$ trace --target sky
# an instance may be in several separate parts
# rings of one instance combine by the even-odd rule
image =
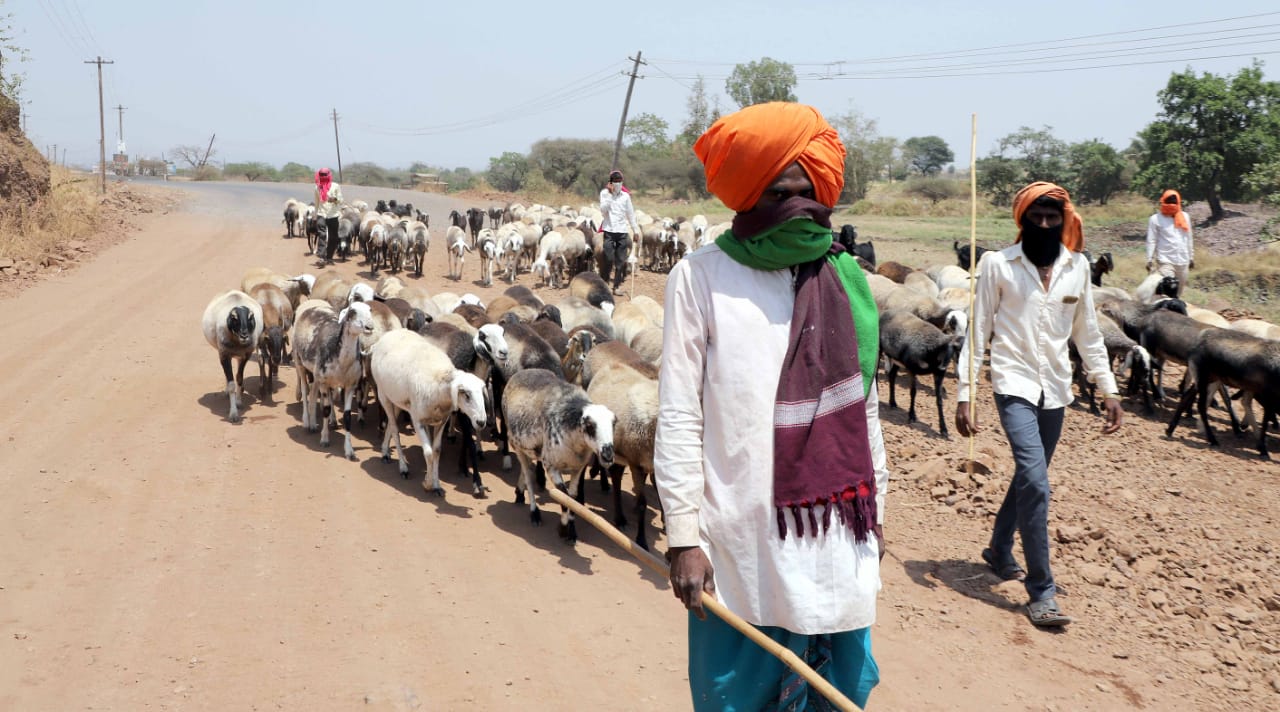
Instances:
[[[1273,0],[1127,2],[1084,0],[1072,3],[780,1],[583,3],[389,1],[284,3],[267,0],[206,2],[66,0],[0,0],[16,43],[28,51],[24,97],[28,137],[42,150],[55,143],[69,164],[96,165],[98,150],[97,66],[84,63],[99,56],[115,63],[103,66],[108,157],[116,148],[122,104],[124,138],[131,157],[158,157],[180,144],[203,144],[214,134],[217,160],[337,165],[331,110],[337,110],[342,160],[402,168],[417,160],[438,167],[483,169],[503,151],[526,152],[539,138],[615,138],[634,55],[643,52],[629,114],[654,113],[679,130],[694,77],[701,75],[726,112],[737,108],[723,88],[733,65],[769,57],[795,65],[797,98],[831,116],[853,110],[877,121],[880,134],[900,138],[937,134],[947,141],[962,167],[970,160],[971,115],[977,113],[978,157],[990,154],[999,138],[1025,126],[1051,126],[1056,137],[1071,142],[1099,138],[1121,149],[1158,113],[1157,93],[1176,70],[1230,74],[1260,59],[1267,79],[1280,79],[1280,9]]]

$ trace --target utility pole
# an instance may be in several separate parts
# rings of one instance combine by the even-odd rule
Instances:
[[[105,125],[103,95],[102,68],[102,64],[112,64],[115,62],[108,60],[104,60],[99,56],[94,60],[88,60],[83,63],[91,63],[97,65],[98,77],[100,120],[100,161],[101,191],[105,196],[106,190],[105,149]]]
[[[118,123],[119,129],[119,141],[123,143],[123,111],[128,107],[123,107],[121,104],[116,107],[112,107],[118,110],[119,116]]]
[[[619,127],[617,134],[611,166],[611,170],[617,170],[623,135],[634,84],[638,76],[638,67],[642,64],[648,64],[641,61],[641,51],[637,51],[635,58],[627,57],[634,62],[632,70],[629,75],[630,77]]]
[[[337,154],[337,158],[339,177],[339,183],[343,183],[342,172],[342,165],[338,129],[338,121],[339,117],[335,107],[332,111],[332,119],[334,124],[335,140],[335,146]]]

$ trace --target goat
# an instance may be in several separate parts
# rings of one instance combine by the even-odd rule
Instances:
[[[1258,452],[1263,460],[1270,460],[1267,444],[1267,427],[1280,409],[1280,342],[1262,339],[1232,330],[1209,327],[1203,330],[1187,357],[1188,369],[1196,387],[1186,389],[1165,433],[1171,438],[1183,413],[1190,413],[1191,402],[1198,398],[1198,410],[1208,443],[1216,447],[1219,443],[1208,421],[1207,410],[1212,385],[1219,384],[1241,389],[1259,401],[1265,411],[1259,429]],[[1241,429],[1233,410],[1228,406],[1233,431],[1239,434]]]
[[[960,246],[958,241],[953,241],[953,249],[957,256],[957,264],[966,271],[970,271],[972,264],[970,246]],[[990,250],[981,246],[974,245],[972,257],[977,260],[977,264],[981,263],[982,256]]]
[[[478,240],[478,233],[484,228],[485,210],[481,208],[472,207],[467,209],[466,213],[468,225],[470,230],[471,243],[472,247],[476,247]]]
[[[836,239],[845,249],[848,253],[856,258],[860,258],[868,264],[872,270],[876,269],[877,262],[873,244],[870,240],[859,244],[857,240],[858,235],[856,226],[846,224],[841,227]]]
[[[939,419],[939,431],[944,438],[949,437],[943,407],[944,393],[942,383],[949,365],[957,358],[964,341],[963,335],[958,333],[945,333],[939,328],[910,312],[893,310],[882,313],[880,319],[880,353],[890,361],[887,371],[890,393],[889,408],[896,408],[895,387],[898,368],[904,368],[910,376],[910,405],[907,418],[907,423],[916,422],[915,403],[918,376],[931,374],[934,378],[934,387]]]

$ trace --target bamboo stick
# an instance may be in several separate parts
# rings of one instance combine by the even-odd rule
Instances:
[[[790,650],[768,637],[754,626],[730,611],[712,595],[703,591],[702,604],[707,609],[781,661],[800,676],[813,688],[843,712],[860,712],[860,708],[810,667]],[[567,508],[581,519],[591,524],[649,568],[665,578],[670,577],[667,563],[652,553],[641,548],[606,520],[579,503],[563,491],[555,488],[548,488],[547,492],[556,502]]]
[[[976,175],[977,115],[973,112],[971,119],[970,196],[971,202],[969,294],[969,310],[970,320],[968,334],[969,343],[967,368],[970,387],[968,404],[970,425],[968,466],[971,474],[974,468],[976,441],[976,436],[972,429],[976,416],[976,389],[974,359],[975,349],[981,347],[977,344],[973,330],[977,319],[974,313],[977,269],[976,258],[976,226],[977,204]]]

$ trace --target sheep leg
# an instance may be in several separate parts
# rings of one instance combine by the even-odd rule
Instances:
[[[613,524],[618,528],[623,529],[628,525],[628,521],[623,511],[622,505],[621,480],[623,473],[623,466],[615,464],[608,468],[607,477],[612,480],[613,500],[613,507],[614,511]]]
[[[1209,424],[1208,415],[1208,406],[1213,384],[1209,383],[1209,374],[1205,373],[1196,379],[1198,388],[1194,390],[1188,387],[1186,391],[1194,392],[1198,389],[1198,410],[1205,433],[1206,438],[1211,446],[1218,446],[1218,441]]]
[[[479,498],[485,497],[485,489],[482,484],[478,468],[479,450],[476,431],[470,419],[464,415],[459,420],[463,436],[460,454],[460,466],[464,475],[468,473],[467,459],[469,456],[471,463],[469,472],[473,482],[473,494]]]
[[[414,428],[422,444],[426,468],[424,475],[423,485],[424,489],[438,497],[444,497],[444,491],[440,485],[439,474],[439,466],[441,442],[443,436],[444,424],[432,426],[429,434],[424,431],[424,425],[414,418]],[[431,482],[428,487],[428,478]]]
[[[527,493],[529,503],[531,523],[536,526],[540,526],[542,522],[541,513],[537,505],[533,487],[533,461],[522,451],[518,449],[515,453],[521,467],[521,477],[517,487],[515,504],[523,504]]]
[[[949,438],[949,434],[947,428],[947,422],[943,408],[943,402],[945,395],[943,387],[943,380],[946,374],[944,370],[934,373],[934,382],[935,396],[938,413],[939,423],[939,429],[943,438]]]
[[[343,426],[345,438],[344,443],[344,454],[346,458],[353,461],[356,459],[353,448],[351,438],[352,412],[352,404],[355,394],[356,388],[352,387],[344,389],[344,397]]]
[[[545,468],[556,487],[567,494],[571,491],[576,492],[581,483],[581,471],[574,474],[567,484],[558,469],[551,467]],[[558,534],[570,543],[577,543],[577,533],[573,513],[563,506]]]
[[[889,408],[897,408],[895,393],[896,381],[898,367],[895,361],[890,360],[887,375],[889,383],[890,389]]]
[[[248,364],[251,359],[251,355],[250,355],[239,358],[236,379],[237,393],[240,399],[243,399],[244,391],[243,380],[244,382],[244,373]]]
[[[322,447],[328,447],[330,444],[330,422],[333,417],[333,409],[332,405],[333,395],[332,389],[325,389],[323,395],[327,397],[328,401],[328,408],[320,413],[322,421],[320,443]]]
[[[260,344],[258,352],[259,359],[260,381],[260,397],[265,401],[268,397],[268,383],[269,367],[268,369],[269,356],[267,348],[265,344]]]
[[[1258,448],[1261,460],[1271,460],[1267,446],[1267,436],[1268,424],[1275,416],[1276,412],[1274,408],[1270,407],[1264,407],[1264,415],[1259,427],[1259,437]]]
[[[634,512],[637,519],[637,532],[635,540],[636,544],[645,550],[649,550],[646,534],[647,502],[645,487],[648,477],[648,472],[643,468],[631,466],[631,470],[633,481],[633,493],[636,500]]]
[[[1253,394],[1247,391],[1241,391],[1239,395],[1243,413],[1242,418],[1241,429],[1246,432],[1250,432],[1256,427],[1257,421],[1252,408]]]
[[[1191,399],[1196,396],[1196,391],[1188,391],[1183,394],[1175,408],[1166,430],[1166,437],[1172,437],[1184,413],[1190,413]]]
[[[387,424],[384,430],[383,440],[381,450],[381,456],[384,463],[390,463],[390,443],[393,436],[393,431],[397,426],[398,408],[387,399],[379,399],[387,419]]]
[[[230,356],[220,357],[220,364],[222,367],[226,381],[225,391],[229,398],[229,407],[228,420],[233,423],[237,423],[241,421],[241,417],[239,413],[235,384],[232,372],[231,360]]]
[[[908,371],[910,400],[907,419],[908,424],[917,421],[915,405],[916,401],[917,387],[918,380],[915,374]]]

